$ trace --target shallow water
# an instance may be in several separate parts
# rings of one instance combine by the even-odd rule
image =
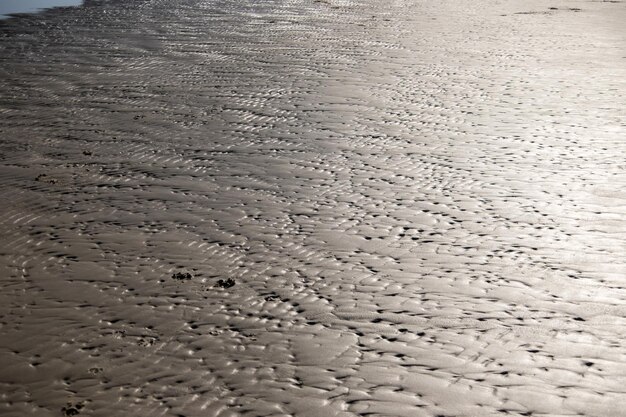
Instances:
[[[311,1],[240,2],[151,0],[136,2],[102,2],[0,23],[0,236],[0,413],[4,416],[58,416],[76,411],[88,416],[378,416],[623,415],[626,294],[624,248],[626,197],[624,104],[626,92],[625,4],[606,2]],[[190,272],[190,280],[172,278],[175,272]],[[231,278],[235,286],[216,285]]]
[[[0,19],[9,17],[9,15],[19,13],[34,13],[46,9],[56,7],[60,7],[77,6],[82,4],[82,0],[0,0]]]

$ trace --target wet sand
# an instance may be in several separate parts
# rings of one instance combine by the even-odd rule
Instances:
[[[34,13],[55,7],[60,7],[77,6],[82,4],[82,0],[3,0],[0,3],[0,19],[8,18],[14,15],[25,13]]]
[[[626,396],[625,120],[626,86],[626,3],[589,1],[376,1],[302,0],[284,2],[110,1],[0,21],[0,414],[4,416],[355,416],[623,416]]]

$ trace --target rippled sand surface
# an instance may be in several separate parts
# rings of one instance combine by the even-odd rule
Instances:
[[[30,13],[41,11],[45,9],[57,7],[62,7],[77,6],[82,4],[82,0],[0,0],[0,19],[4,19],[17,14]]]
[[[293,0],[289,1],[105,0],[0,22],[0,414],[4,416],[302,416],[624,416],[626,395],[626,30],[626,3],[611,1],[389,1]]]

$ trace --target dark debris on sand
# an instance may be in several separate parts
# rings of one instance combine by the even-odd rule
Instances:
[[[185,281],[190,280],[192,279],[192,275],[189,273],[188,273],[177,272],[172,275],[172,278],[181,281]]]
[[[35,181],[42,182],[50,184],[55,184],[59,181],[56,179],[51,177],[46,174],[39,174],[35,179]]]
[[[64,406],[61,410],[64,416],[75,416],[79,414],[84,407],[84,403],[82,402],[74,403],[68,402],[66,406]]]
[[[89,373],[95,375],[100,374],[105,370],[101,367],[92,367],[88,369],[88,371]]]
[[[221,279],[217,282],[216,286],[221,288],[225,288],[225,289],[233,287],[236,283],[232,278],[228,278],[227,280],[223,280]]]

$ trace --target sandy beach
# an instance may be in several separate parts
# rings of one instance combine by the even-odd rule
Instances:
[[[82,0],[3,0],[0,4],[0,19],[4,19],[27,13],[36,13],[44,11],[51,8],[62,7],[79,6],[83,4]]]
[[[88,0],[81,6],[0,20],[0,416],[281,417],[626,416],[626,30],[626,4],[619,1],[297,0],[280,1],[162,0]]]

